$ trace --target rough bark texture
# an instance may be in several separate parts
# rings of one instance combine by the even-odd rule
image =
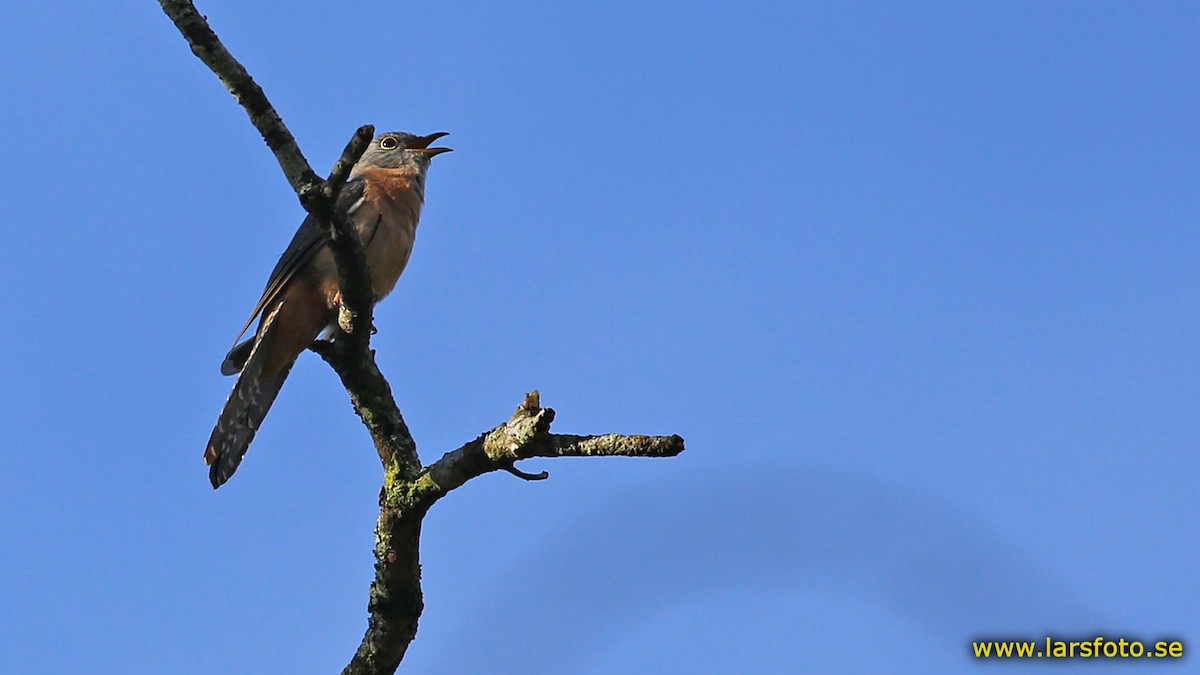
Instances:
[[[245,69],[226,49],[190,0],[160,0],[160,5],[186,39],[193,52],[220,80],[244,109],[270,149],[275,155],[287,179],[301,199],[320,188],[321,179],[314,173],[288,130],[262,90]]]
[[[375,132],[369,124],[357,130],[326,181],[313,172],[292,136],[262,90],[222,44],[190,0],[158,0],[198,57],[214,72],[243,107],[277,159],[304,208],[318,220],[337,263],[343,305],[339,314],[340,333],[333,342],[316,342],[311,348],[336,370],[358,414],[370,433],[384,469],[375,546],[375,577],[370,587],[368,628],[360,645],[343,674],[394,673],[416,633],[423,605],[420,581],[419,542],[423,517],[438,499],[475,477],[500,469],[527,480],[545,480],[547,473],[530,475],[515,468],[516,461],[533,457],[591,457],[600,456],[667,457],[682,453],[685,444],[680,436],[560,435],[549,433],[555,411],[541,407],[538,392],[528,393],[511,418],[427,466],[422,466],[411,434],[369,347],[373,301],[361,240],[343,212],[336,208],[338,192]]]

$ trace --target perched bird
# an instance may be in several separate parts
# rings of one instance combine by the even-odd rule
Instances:
[[[221,366],[222,375],[240,374],[221,411],[204,455],[214,489],[226,482],[235,471],[298,356],[324,331],[335,328],[340,295],[335,262],[312,215],[304,220],[272,272],[262,294]],[[448,133],[440,132],[418,137],[409,133],[391,132],[377,136],[353,168],[339,196],[339,206],[345,209],[363,242],[375,299],[381,299],[392,290],[409,259],[424,198],[425,177],[432,157],[451,150],[429,145]],[[256,318],[262,316],[255,336],[236,345]]]

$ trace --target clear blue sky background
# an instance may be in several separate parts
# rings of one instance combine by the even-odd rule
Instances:
[[[1200,649],[1198,481],[1200,474],[1200,7],[1194,3],[546,3],[208,2],[199,7],[265,88],[317,168],[325,172],[358,124],[422,132],[449,130],[454,153],[435,160],[415,255],[396,292],[378,309],[375,346],[427,462],[506,418],[526,390],[540,388],[561,432],[681,433],[689,444],[681,459],[529,462],[552,479],[531,485],[502,474],[476,480],[438,505],[426,521],[422,548],[427,609],[405,665],[417,673],[978,672],[967,645],[974,636],[1177,637]],[[5,2],[0,27],[0,207],[5,225],[0,255],[8,313],[0,403],[0,670],[27,673],[329,673],[340,669],[362,636],[380,466],[335,377],[313,354],[302,357],[235,479],[214,493],[200,455],[230,385],[217,366],[303,212],[240,108],[196,59],[154,2]]]

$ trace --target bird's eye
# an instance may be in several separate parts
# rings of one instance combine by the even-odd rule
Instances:
[[[380,138],[379,147],[383,150],[395,150],[399,145],[398,140],[394,137],[389,137]]]

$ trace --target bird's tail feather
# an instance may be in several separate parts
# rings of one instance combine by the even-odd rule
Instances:
[[[210,480],[214,489],[226,482],[237,469],[260,424],[270,408],[291,369],[291,362],[267,380],[263,378],[263,371],[274,335],[271,329],[283,303],[280,303],[264,320],[239,376],[224,405],[206,448],[204,460],[210,467]]]
[[[221,365],[221,371],[222,375],[228,376],[236,374],[243,370],[248,359],[255,342],[254,337],[232,347]]]

